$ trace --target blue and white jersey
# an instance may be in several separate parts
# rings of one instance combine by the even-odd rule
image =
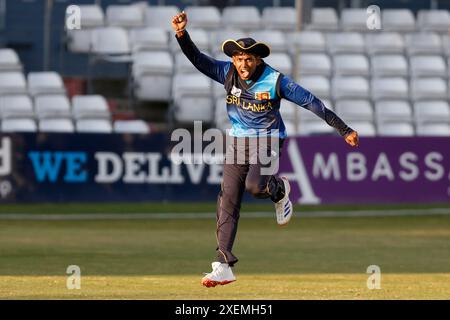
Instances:
[[[186,56],[199,71],[214,80],[224,85],[227,94],[225,102],[229,118],[232,125],[230,135],[237,137],[276,136],[280,138],[287,138],[286,129],[280,114],[280,102],[282,98],[286,99],[314,113],[333,127],[343,136],[347,135],[353,131],[333,112],[327,108],[318,98],[286,76],[282,74],[264,62],[259,65],[249,81],[241,80],[232,62],[216,60],[200,52],[191,40],[187,31],[183,36],[177,39],[182,50]]]

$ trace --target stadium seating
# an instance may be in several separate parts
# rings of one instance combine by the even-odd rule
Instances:
[[[37,130],[37,125],[34,119],[32,118],[14,118],[10,119],[3,119],[1,123],[1,128],[3,132],[36,132]]]
[[[64,95],[40,95],[35,98],[35,114],[38,119],[53,118],[71,118],[71,107],[69,99]]]
[[[413,125],[409,123],[399,122],[385,122],[387,123],[382,123],[378,124],[378,126],[377,131],[379,136],[405,137],[410,136],[414,136],[415,132],[414,127]]]
[[[403,37],[401,34],[393,32],[381,32],[383,33],[369,34],[366,35],[366,43],[365,43],[368,55],[389,54],[399,54],[403,55],[405,48],[405,42]]]
[[[7,48],[3,48],[1,49],[0,50],[0,72],[11,71],[17,71],[21,72],[22,70],[22,65],[17,54],[14,50]]]
[[[222,26],[227,29],[228,27],[241,29],[247,31],[256,30],[260,29],[261,25],[261,16],[259,11],[256,7],[252,6],[228,6],[223,9],[222,16]]]
[[[179,122],[191,122],[195,120],[204,121],[209,123],[213,122],[213,114],[211,90],[212,85],[211,80],[201,74],[195,73],[197,74],[175,74],[173,81],[173,89],[174,107],[173,111],[174,119]]]
[[[371,57],[371,65],[372,75],[379,78],[384,77],[407,77],[409,73],[408,62],[406,58],[402,55],[396,54],[382,54]]]
[[[0,97],[0,118],[4,119],[9,118],[32,118],[34,115],[34,110],[33,103],[31,99],[28,95],[5,95]]]
[[[146,134],[150,133],[150,129],[148,125],[142,120],[116,120],[113,124],[113,131],[116,133],[125,133],[142,134]]]
[[[414,15],[411,10],[407,9],[384,9],[382,12],[382,27],[384,31],[401,32],[414,32],[416,29],[416,23]]]
[[[379,100],[374,104],[375,114],[375,118],[378,123],[394,121],[399,122],[411,122],[413,119],[411,106],[409,102],[405,100]]]
[[[450,26],[450,13],[446,10],[419,10],[417,17],[417,21],[419,26],[421,30],[426,31],[443,32],[447,33]]]
[[[76,95],[72,97],[72,112],[74,119],[78,120],[83,119],[110,119],[111,115],[109,110],[108,105],[104,97],[100,95]]]
[[[51,72],[32,72],[28,73],[28,78],[27,76],[28,84],[28,88],[29,92],[32,96],[36,96],[42,94],[65,94],[66,92],[61,76],[58,73],[49,71]]]
[[[71,133],[75,132],[75,127],[71,119],[67,118],[52,118],[50,119],[43,119],[39,120],[38,124],[38,128],[40,132],[50,132],[67,133]]]
[[[435,123],[431,124],[427,123],[425,124],[419,124],[417,128],[417,135],[420,136],[439,136],[450,137],[450,124],[446,123]]]
[[[368,17],[366,9],[356,9],[352,8],[350,9],[343,9],[341,12],[341,26],[342,30],[347,31],[355,31],[364,32],[369,30],[366,25],[367,21],[367,17]]]
[[[144,13],[145,17],[145,22],[146,26],[153,27],[162,28],[170,32],[172,29],[171,23],[172,17],[179,13],[179,7],[168,5],[170,6],[148,6]]]
[[[450,107],[448,102],[444,100],[434,100],[432,101],[421,101],[415,102],[413,106],[416,119],[416,123],[420,124],[428,122],[446,123],[450,123]]]
[[[366,77],[369,76],[370,67],[369,66],[369,61],[365,55],[357,54],[341,54],[333,56],[334,74],[337,76],[362,76]]]
[[[265,27],[267,29],[279,30],[286,31],[294,31],[297,25],[297,13],[294,7],[265,7],[262,12],[262,21],[264,21]]]
[[[130,29],[129,34],[129,40],[132,52],[147,51],[167,51],[169,48],[169,42],[168,33],[162,28],[147,27],[145,28]]]
[[[337,31],[339,23],[338,16],[334,8],[313,8],[312,11],[311,21],[309,25],[306,26],[306,29],[312,30],[325,31]]]
[[[187,13],[189,21],[190,27],[193,28],[212,30],[221,28],[221,15],[218,8],[213,6],[187,6],[184,11]]]
[[[172,57],[169,52],[161,52],[140,52],[133,55],[134,62],[132,68],[132,72],[134,84],[134,93],[137,98],[144,101],[167,101],[171,100],[172,75],[174,67]],[[158,82],[158,86],[154,85]]]
[[[369,98],[370,89],[368,80],[366,78],[359,76],[353,76],[351,77],[334,77],[332,80],[332,93],[333,99],[365,99]]]
[[[382,32],[371,31],[366,27],[367,15],[366,9],[345,8],[338,14],[334,8],[313,8],[311,21],[296,32],[297,16],[294,7],[266,7],[260,10],[251,6],[226,7],[222,12],[217,7],[188,5],[184,9],[189,17],[189,33],[200,50],[220,60],[230,61],[221,51],[222,41],[250,36],[271,46],[271,55],[264,60],[277,70],[296,79],[298,83],[325,101],[327,106],[336,106],[336,112],[346,120],[362,126],[368,135],[379,134],[379,127],[394,121],[411,125],[413,130],[432,116],[416,110],[416,104],[432,100],[432,104],[449,103],[450,49],[450,38],[448,34],[450,15],[447,10],[420,10],[415,15],[411,9],[381,9]],[[139,101],[161,101],[171,104],[175,120],[185,122],[199,118],[218,123],[225,129],[229,123],[226,114],[219,117],[217,106],[213,108],[210,101],[223,101],[225,92],[221,84],[210,81],[196,70],[181,52],[171,28],[170,19],[181,10],[175,6],[149,5],[143,2],[130,5],[108,4],[104,10],[99,5],[80,5],[82,30],[67,30],[68,48],[71,52],[91,54],[104,57],[119,56],[115,61],[131,62],[132,86],[135,98]],[[49,118],[76,120],[80,117],[68,101],[61,76],[47,72],[46,81],[31,73],[24,76],[19,58],[12,49],[0,49],[0,116],[4,118],[29,117],[43,120]],[[314,114],[301,107],[291,114],[288,107],[281,111],[291,132],[297,132],[297,125],[304,120],[321,121]],[[8,100],[23,106],[16,109],[17,114],[1,106]],[[180,79],[192,76],[196,75],[188,85],[181,84]],[[312,125],[301,130],[303,134],[321,127]],[[103,109],[103,118],[111,122],[111,114]],[[293,114],[298,116],[297,122],[291,120]],[[190,103],[194,104],[193,110],[187,109]]]
[[[113,129],[111,124],[109,120],[103,119],[78,119],[80,120],[76,120],[76,126],[75,124],[76,132],[81,133],[112,133]]]
[[[27,86],[27,82],[23,74],[24,73],[11,71],[9,72],[0,72],[0,95],[9,94],[26,94],[28,91]]]
[[[313,75],[324,76],[328,77],[331,76],[332,70],[331,60],[327,54],[321,53],[304,53],[306,54],[301,54],[297,56],[298,73],[297,74],[298,77],[306,75]]]
[[[106,22],[108,26],[116,27],[131,28],[136,28],[145,26],[144,12],[139,6],[135,5],[109,5],[106,10]]]

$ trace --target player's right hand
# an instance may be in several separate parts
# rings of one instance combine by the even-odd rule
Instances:
[[[176,15],[172,18],[172,28],[173,28],[175,32],[178,32],[180,30],[181,30],[185,29],[188,21],[187,19],[187,15],[184,11]]]

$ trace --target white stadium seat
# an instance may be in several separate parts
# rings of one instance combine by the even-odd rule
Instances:
[[[362,34],[355,32],[343,32],[341,33],[333,33],[327,35],[327,49],[331,54],[348,53],[365,53],[365,42]]]
[[[3,119],[1,125],[2,131],[5,132],[36,132],[37,130],[37,126],[35,120],[31,118],[15,118],[11,119]]]
[[[261,25],[261,16],[259,11],[256,6],[228,6],[223,9],[222,16],[222,26],[226,28],[228,27],[241,29],[247,31],[252,30],[256,30],[260,29]]]
[[[442,44],[443,52],[445,56],[450,57],[450,35],[446,34],[447,35],[442,35],[441,40],[442,40]]]
[[[338,30],[338,17],[335,8],[312,8],[311,22],[306,28],[310,30],[329,31],[334,31]]]
[[[169,50],[169,39],[167,31],[161,28],[147,27],[143,28],[133,29],[129,31],[129,40],[132,52],[144,51],[148,51]]]
[[[169,52],[158,52],[140,52],[133,55],[134,62],[132,66],[132,71],[134,82],[134,93],[139,100],[150,101],[169,101],[171,98],[172,76],[174,65],[172,59],[172,57]],[[158,82],[158,86],[154,85]]]
[[[103,119],[80,119],[76,121],[76,131],[80,133],[112,133],[113,129],[111,124],[109,120]]]
[[[306,75],[314,75],[325,76],[329,77],[331,75],[332,69],[331,61],[328,55],[324,53],[306,53],[297,55],[297,69],[298,71],[297,75],[298,77]]]
[[[143,27],[145,22],[144,19],[144,12],[140,6],[134,5],[109,5],[106,9],[106,21],[109,26],[112,26],[126,28],[132,28]]]
[[[447,66],[445,60],[440,56],[414,56],[410,58],[411,76],[414,77],[438,77],[447,78]]]
[[[368,81],[364,77],[356,76],[349,77],[334,77],[331,82],[332,84],[332,94],[334,99],[367,99],[369,96],[369,85]]]
[[[384,9],[382,12],[382,28],[384,31],[405,32],[412,32],[416,30],[416,25],[414,15],[411,10],[407,9]]]
[[[432,100],[447,99],[447,93],[448,93],[446,81],[441,78],[417,78],[411,80],[411,98],[413,101],[422,100]]]
[[[414,112],[417,123],[434,122],[441,122],[450,123],[450,107],[448,102],[444,100],[438,101],[440,100],[432,100],[430,101],[423,101],[415,102],[413,106],[414,106]]]
[[[378,100],[375,104],[374,108],[375,110],[375,116],[378,122],[387,122],[391,121],[404,122],[411,122],[413,119],[411,106],[409,102],[405,100]]]
[[[404,54],[405,48],[405,42],[403,37],[401,34],[392,32],[380,32],[382,33],[370,34],[366,34],[366,46],[368,54],[372,55],[385,54]]]
[[[111,115],[110,114],[109,108],[105,98],[100,95],[76,95],[72,97],[72,112],[74,119],[90,119],[94,118],[99,119],[110,119]]]
[[[182,51],[178,52],[174,55],[175,61],[175,69],[177,73],[185,73],[183,74],[195,73],[199,72],[196,68],[191,62],[185,55]]]
[[[368,15],[366,9],[348,8],[344,8],[341,12],[341,28],[345,31],[356,31],[361,32],[370,31],[367,27],[367,23]]]
[[[50,71],[44,71],[42,72],[30,72],[28,75],[28,81],[29,93],[34,96],[41,94],[65,94],[66,92],[63,81],[61,77],[58,73]]]
[[[409,99],[409,88],[407,80],[403,78],[397,77],[391,77],[387,78],[373,78],[371,84],[372,100],[391,99]]]
[[[78,5],[80,9],[80,24],[82,29],[89,28],[95,28],[99,27],[104,26],[105,22],[105,17],[102,8],[98,5],[94,5],[96,4],[91,5],[81,4],[83,5]]]
[[[373,115],[373,110],[370,101],[366,100],[350,99],[352,100],[337,100],[335,105],[336,109],[336,113],[345,121],[373,121],[374,116]]]
[[[189,26],[192,28],[199,28],[209,30],[219,29],[221,26],[221,16],[220,12],[218,8],[214,6],[187,6],[184,10],[188,16],[189,22]]]
[[[31,99],[28,95],[6,95],[4,96],[0,96],[0,118],[12,118],[16,117],[23,118],[30,118],[34,117],[34,110],[33,103]]]
[[[27,83],[25,78],[22,72],[17,72],[12,71],[8,72],[0,72],[0,95],[9,94],[27,94]]]
[[[113,128],[115,133],[123,133],[142,134],[146,134],[150,133],[150,130],[148,125],[145,121],[141,120],[116,120],[113,124]]]
[[[68,47],[71,52],[82,53],[86,53],[90,52],[92,31],[93,29],[103,27],[105,23],[105,19],[103,11],[99,5],[79,5],[80,11],[80,23],[81,29],[67,30],[68,43]]]
[[[371,65],[372,75],[375,77],[407,77],[409,73],[408,62],[404,55],[392,54],[385,54],[383,55],[376,55],[371,58]]]
[[[168,6],[148,6],[145,12],[145,22],[147,26],[152,27],[162,28],[168,31],[173,31],[171,24],[172,17],[176,15],[180,12],[179,8],[175,6],[170,5]]]
[[[446,137],[450,137],[450,124],[446,123],[426,123],[422,124],[417,125],[417,135],[422,136],[433,136]]]
[[[326,52],[326,45],[325,36],[319,31],[302,31],[300,32],[292,32],[287,35],[287,39],[289,39],[288,44],[289,51],[293,56],[300,52],[300,53],[317,52]]]
[[[418,55],[433,54],[438,55],[442,53],[442,47],[441,38],[438,34],[429,32],[424,32],[422,33],[417,33],[409,34],[405,35],[405,39],[406,49],[408,55]]]
[[[450,26],[450,13],[446,10],[419,10],[417,16],[418,25],[421,30],[428,31],[443,32],[447,33]]]
[[[265,27],[266,29],[270,29],[286,31],[292,31],[296,29],[297,23],[297,13],[294,7],[264,7],[262,14],[262,21],[264,21]]]
[[[198,73],[196,74],[176,74],[173,80],[174,106],[174,119],[179,122],[192,122],[196,120],[208,122],[213,122],[212,94],[211,96],[212,89],[211,80],[203,75]]]
[[[365,76],[365,77],[369,76],[369,61],[365,55],[357,54],[342,54],[340,55],[335,55],[333,58],[334,74],[337,76]]]
[[[378,126],[378,136],[382,136],[403,137],[414,136],[415,131],[413,126],[411,123],[395,122],[387,122],[385,123],[379,123]]]
[[[22,71],[22,65],[19,58],[17,54],[13,49],[7,48],[1,48],[0,51],[0,72],[11,71]]]
[[[219,129],[225,130],[226,129],[231,128],[231,123],[228,116],[227,111],[225,99],[223,97],[215,98],[214,122]]]
[[[67,118],[71,117],[71,107],[70,102],[66,95],[40,95],[35,98],[35,114],[38,119],[49,118]]]
[[[54,132],[67,133],[71,133],[75,132],[75,127],[71,119],[65,118],[54,118],[50,119],[41,119],[38,124],[39,130],[41,132]]]
[[[107,55],[125,55],[129,54],[131,50],[127,30],[117,27],[108,27],[102,28],[94,29],[92,33],[91,42],[91,51],[96,54]]]
[[[210,46],[210,40],[206,31],[202,29],[189,29],[188,31],[190,36],[192,40],[200,51],[208,53]],[[181,52],[181,49],[175,37],[173,36],[171,37],[170,38],[170,47],[173,53],[174,52]]]

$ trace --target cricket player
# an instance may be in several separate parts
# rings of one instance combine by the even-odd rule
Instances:
[[[348,144],[354,147],[358,145],[358,133],[348,126],[334,113],[325,107],[319,99],[289,78],[265,63],[263,59],[270,54],[270,47],[251,38],[225,41],[222,46],[223,51],[232,61],[218,61],[200,52],[192,41],[186,29],[188,21],[186,13],[182,12],[172,18],[172,26],[175,32],[175,36],[184,54],[200,72],[223,85],[227,93],[226,102],[227,112],[232,125],[229,134],[232,138],[232,143],[227,147],[223,172],[223,179],[217,202],[217,261],[212,263],[212,272],[206,274],[201,281],[204,286],[213,287],[230,283],[236,280],[231,268],[238,260],[232,251],[237,230],[243,191],[249,191],[254,197],[263,199],[270,198],[274,203],[278,225],[286,225],[292,217],[292,204],[289,199],[290,185],[287,177],[279,177],[274,174],[261,174],[265,164],[259,160],[261,154],[267,152],[279,158],[283,142],[286,137],[286,129],[280,114],[280,100],[283,98],[311,111],[321,118],[329,125],[335,128]],[[235,160],[240,156],[245,156],[245,162]],[[267,140],[271,143],[261,143]]]

